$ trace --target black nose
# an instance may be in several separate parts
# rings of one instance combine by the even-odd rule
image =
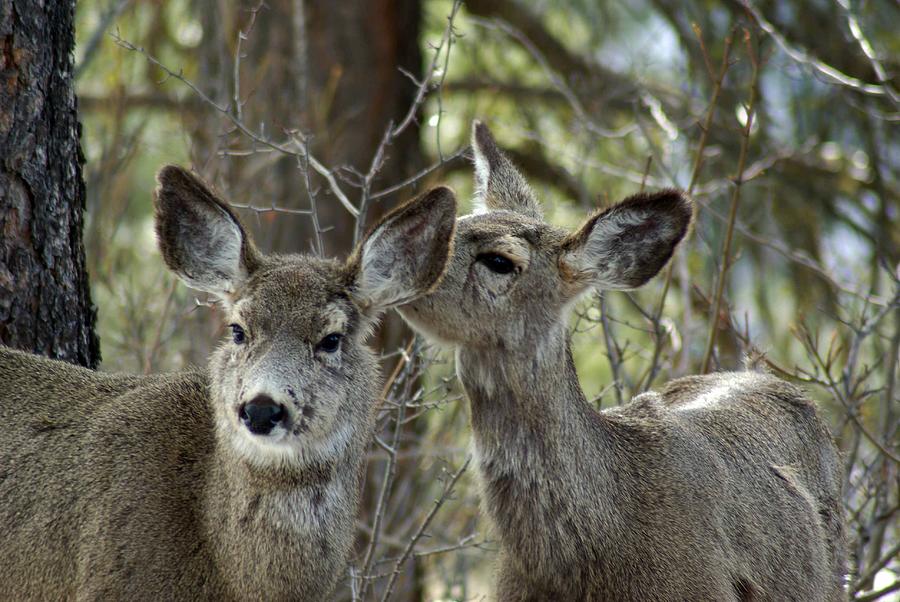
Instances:
[[[264,435],[269,434],[275,426],[276,426],[285,419],[285,411],[283,406],[277,403],[270,397],[266,395],[259,395],[241,406],[239,414],[241,419],[245,425],[252,433]]]

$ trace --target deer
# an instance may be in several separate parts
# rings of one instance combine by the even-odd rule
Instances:
[[[454,254],[442,283],[431,293],[399,308],[401,315],[417,331],[435,343],[454,349],[457,375],[465,391],[482,504],[499,545],[495,583],[497,600],[734,601],[843,600],[846,553],[841,508],[842,479],[839,453],[814,404],[798,388],[763,371],[725,372],[676,379],[618,406],[599,411],[584,397],[572,355],[566,317],[578,299],[593,290],[630,290],[645,284],[667,264],[692,223],[692,201],[677,189],[637,194],[592,214],[572,233],[546,223],[535,193],[482,122],[474,122],[472,134],[475,180],[474,211],[458,218]]]
[[[229,335],[211,355],[207,368],[144,376],[101,373],[6,348],[0,349],[0,414],[5,430],[0,442],[0,600],[324,600],[344,572],[353,543],[366,449],[372,436],[380,382],[378,358],[365,342],[384,310],[429,292],[442,277],[451,251],[456,213],[455,195],[441,186],[395,209],[378,222],[345,261],[306,255],[263,255],[233,210],[200,179],[186,169],[170,165],[158,171],[154,222],[160,250],[168,268],[190,287],[208,293],[220,307]]]

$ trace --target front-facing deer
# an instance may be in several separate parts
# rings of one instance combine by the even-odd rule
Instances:
[[[455,200],[448,188],[437,188],[386,216],[346,263],[306,256],[263,256],[255,247],[233,212],[190,172],[171,166],[160,171],[155,221],[161,250],[167,265],[190,286],[213,294],[220,302],[231,333],[211,358],[208,369],[144,377],[102,374],[0,348],[0,526],[0,600],[324,600],[342,573],[354,537],[361,473],[371,432],[379,378],[376,359],[364,341],[381,311],[427,292],[442,277],[454,230]]]
[[[499,600],[725,601],[796,600],[843,600],[844,547],[841,508],[841,477],[838,453],[813,404],[796,387],[760,373],[725,373],[674,380],[657,392],[643,394],[624,406],[599,413],[585,400],[572,359],[565,317],[576,299],[590,289],[631,289],[644,284],[666,264],[692,219],[690,201],[675,190],[635,196],[592,216],[573,234],[546,224],[530,187],[498,148],[486,126],[476,123],[473,133],[478,212],[458,219],[454,257],[437,291],[400,309],[406,320],[429,337],[456,348],[457,371],[469,398],[473,439],[482,485],[482,504],[493,523],[501,546],[497,591]]]

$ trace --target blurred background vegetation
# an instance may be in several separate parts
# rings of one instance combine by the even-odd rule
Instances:
[[[898,348],[900,341],[900,130],[900,5],[891,0],[720,1],[492,0],[266,0],[81,0],[76,7],[76,72],[88,194],[86,248],[105,369],[152,373],[202,363],[223,333],[214,311],[167,273],[154,245],[151,202],[155,171],[166,162],[192,166],[236,205],[266,251],[347,254],[359,232],[387,208],[440,181],[454,186],[467,212],[473,175],[466,154],[472,118],[485,119],[542,198],[551,222],[572,227],[588,212],[645,188],[676,187],[690,190],[699,205],[697,226],[670,269],[640,292],[601,295],[582,304],[571,321],[578,370],[587,395],[604,408],[676,376],[712,369],[736,369],[747,355],[784,377],[803,384],[822,405],[846,458],[846,502],[854,553],[850,586],[857,600],[898,600],[900,522]],[[469,456],[465,409],[449,355],[426,347],[392,318],[374,342],[385,352],[386,396],[378,441],[373,446],[358,550],[341,595],[348,598],[481,599],[490,592],[491,533],[477,512],[477,491],[470,469],[448,487]]]

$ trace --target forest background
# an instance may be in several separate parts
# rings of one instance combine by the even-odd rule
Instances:
[[[676,376],[739,367],[747,356],[806,389],[821,404],[845,457],[846,510],[854,554],[849,587],[857,600],[897,600],[900,589],[900,389],[898,378],[900,335],[900,4],[891,0],[720,1],[456,0],[81,0],[76,6],[75,78],[87,197],[84,243],[104,370],[154,373],[202,363],[224,333],[215,309],[168,274],[154,244],[151,195],[155,171],[166,162],[191,166],[235,205],[266,252],[311,252],[343,257],[374,218],[437,182],[454,186],[467,213],[473,187],[467,140],[473,118],[485,119],[539,194],[551,222],[573,228],[587,212],[644,189],[677,187],[690,191],[698,206],[696,227],[668,270],[639,292],[599,294],[582,303],[571,322],[576,365],[586,394],[599,407],[610,407]],[[358,548],[338,596],[348,599],[481,599],[489,594],[494,547],[486,520],[479,516],[477,487],[470,467],[465,405],[449,354],[414,338],[394,315],[373,340],[384,354],[385,397],[370,458]]]

